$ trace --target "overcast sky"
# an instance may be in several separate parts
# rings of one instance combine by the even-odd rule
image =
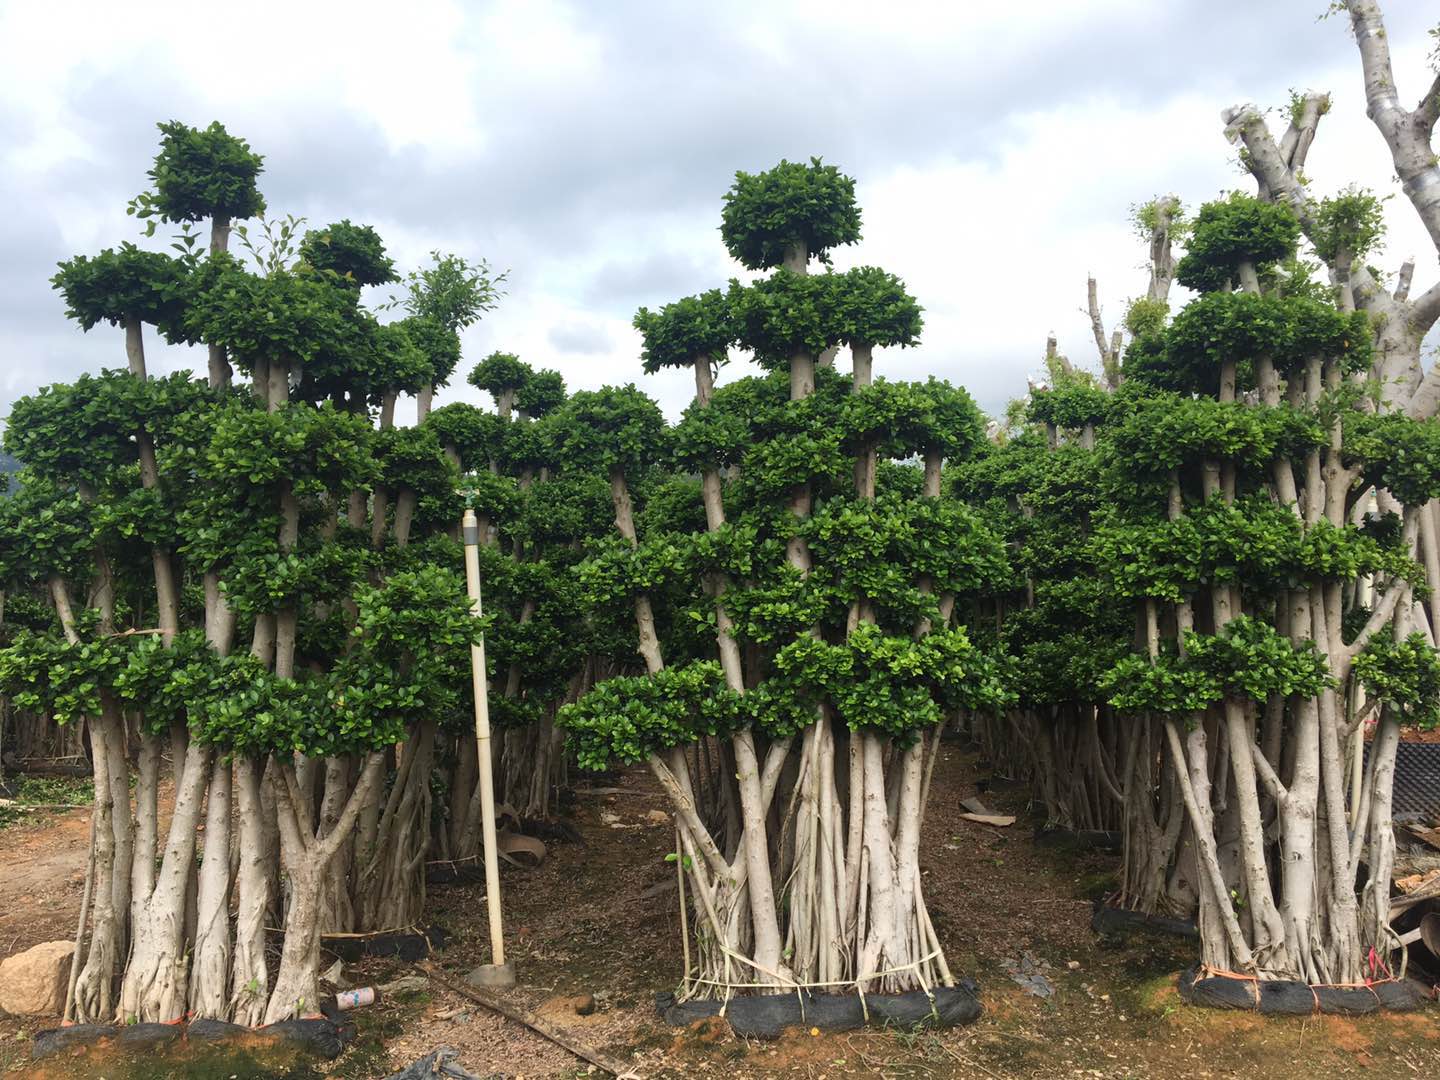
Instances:
[[[899,378],[935,374],[966,386],[989,412],[1022,393],[1052,330],[1071,359],[1095,363],[1084,306],[1086,274],[1096,274],[1108,324],[1145,285],[1144,250],[1128,221],[1131,206],[1170,191],[1191,207],[1236,186],[1253,191],[1222,134],[1221,108],[1243,101],[1282,106],[1291,87],[1333,92],[1307,169],[1319,194],[1356,182],[1388,195],[1389,241],[1378,262],[1388,271],[1417,254],[1416,293],[1438,277],[1436,253],[1398,189],[1384,144],[1366,118],[1357,56],[1343,17],[1318,21],[1325,0],[1030,0],[1026,4],[793,2],[408,3],[85,4],[0,0],[0,416],[18,395],[102,366],[124,366],[122,334],[105,326],[82,335],[47,282],[58,260],[139,237],[124,204],[144,187],[160,120],[221,121],[266,158],[261,183],[272,216],[294,212],[316,226],[346,217],[376,225],[403,270],[436,248],[485,259],[511,273],[502,306],[466,334],[463,367],[437,400],[482,400],[462,379],[471,364],[497,347],[563,373],[572,389],[635,380],[675,415],[692,393],[687,375],[642,375],[632,313],[724,282],[739,272],[718,239],[721,199],[735,173],[819,154],[857,179],[865,239],[836,255],[836,267],[875,263],[901,275],[927,311],[922,347],[877,355],[877,373]],[[1411,105],[1427,85],[1433,4],[1388,0],[1386,12],[1402,100]],[[152,371],[204,365],[204,353],[152,348]]]

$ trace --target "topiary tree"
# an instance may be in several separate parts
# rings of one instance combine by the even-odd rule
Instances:
[[[161,134],[161,147],[148,174],[154,190],[143,192],[127,206],[127,213],[147,222],[146,233],[152,236],[158,222],[175,222],[186,226],[209,218],[211,222],[209,249],[211,256],[226,253],[232,223],[261,215],[266,206],[255,182],[263,168],[263,157],[252,152],[247,141],[230,135],[217,120],[202,130],[174,121],[157,124]],[[229,369],[221,346],[211,345],[208,355],[210,386],[221,387],[229,383]],[[180,243],[188,251],[192,246],[187,230]]]
[[[1210,292],[1236,286],[1251,294],[1259,291],[1259,275],[1294,253],[1300,232],[1299,224],[1289,207],[1235,192],[1225,200],[1206,203],[1196,215],[1187,238],[1187,250],[1176,266],[1176,279],[1180,284],[1198,291]]]
[[[466,379],[472,385],[491,394],[494,398],[500,418],[508,420],[511,416],[516,395],[527,383],[532,372],[530,367],[513,354],[497,351],[478,362]]]
[[[380,285],[398,280],[393,261],[385,253],[384,246],[377,232],[369,225],[355,225],[346,219],[321,229],[308,231],[301,242],[298,253],[302,262],[317,271],[334,274],[355,287]]]
[[[514,404],[517,411],[525,418],[540,419],[552,413],[563,405],[566,399],[566,389],[563,377],[559,372],[549,369],[541,369],[530,374],[522,386],[517,388]]]
[[[852,181],[817,164],[739,178],[726,206],[724,233],[731,252],[751,267],[786,265],[768,278],[637,313],[645,367],[692,366],[697,397],[670,438],[676,465],[700,475],[700,515],[680,513],[686,486],[675,481],[651,491],[639,530],[626,506],[633,482],[614,485],[622,546],[596,551],[580,570],[593,601],[632,601],[648,675],[611,678],[561,712],[582,764],[646,760],[669,794],[677,816],[680,861],[696,904],[696,965],[683,984],[687,995],[814,985],[899,989],[951,978],[928,922],[914,873],[927,757],[938,743],[924,734],[946,710],[1000,699],[988,662],[953,621],[1005,563],[998,539],[939,492],[940,459],[972,449],[979,441],[979,411],[940,384],[866,384],[873,346],[912,344],[919,330],[919,310],[896,279],[878,270],[808,276],[807,263],[830,245],[859,239]],[[578,393],[564,411],[578,422],[565,428],[572,464],[602,462],[633,479],[659,419],[613,390],[592,404]],[[735,342],[774,373],[713,389],[714,372]],[[816,360],[842,341],[855,346],[858,378],[846,379]],[[889,745],[904,776],[895,818],[888,817],[884,760]],[[933,459],[929,470],[875,461],[881,455]],[[712,782],[701,763],[713,743],[722,765]],[[696,622],[708,631],[697,640],[682,631]],[[798,745],[792,782],[786,760]]]
[[[1420,451],[1431,433],[1397,416],[1387,451],[1361,434],[1374,422],[1358,393],[1338,390],[1371,363],[1369,326],[1264,274],[1264,267],[1288,256],[1281,241],[1297,231],[1290,208],[1235,198],[1202,209],[1179,279],[1217,287],[1238,279],[1246,290],[1207,292],[1176,315],[1150,368],[1185,396],[1145,394],[1124,405],[1108,445],[1117,473],[1117,508],[1097,532],[1095,552],[1114,590],[1137,603],[1143,654],[1123,659],[1099,680],[1113,707],[1161,722],[1174,776],[1195,839],[1203,962],[1213,967],[1315,982],[1348,982],[1376,972],[1363,966],[1367,948],[1389,952],[1394,935],[1361,900],[1389,880],[1385,833],[1367,809],[1384,783],[1386,747],[1377,742],[1381,763],[1353,787],[1363,824],[1348,830],[1346,792],[1358,723],[1348,711],[1357,659],[1397,616],[1403,628],[1425,613],[1411,599],[1419,508],[1435,494],[1430,466],[1389,474],[1387,463]],[[1374,484],[1407,524],[1383,536],[1358,524],[1357,507]],[[1219,835],[1240,836],[1238,859],[1221,858]],[[1380,591],[1373,605],[1353,583],[1372,579]],[[1366,850],[1382,877],[1366,879],[1359,866]],[[1228,748],[1223,773],[1209,748],[1219,740]],[[1211,795],[1221,787],[1230,792],[1222,810]],[[1273,845],[1265,823],[1273,818],[1279,840]],[[1151,859],[1151,881],[1167,872]]]
[[[107,321],[126,327],[131,371],[88,376],[17,402],[7,427],[7,443],[28,462],[27,484],[0,516],[9,552],[31,537],[28,557],[4,559],[5,585],[48,596],[52,615],[0,648],[0,681],[67,723],[85,719],[95,751],[97,892],[88,947],[78,959],[77,1013],[81,1019],[173,1020],[188,1013],[254,1024],[314,1009],[320,932],[417,909],[430,830],[428,733],[463,729],[468,681],[462,658],[479,628],[453,572],[459,551],[444,535],[459,512],[458,471],[441,433],[469,454],[490,452],[496,432],[486,421],[375,432],[367,409],[446,374],[459,359],[458,327],[475,315],[476,275],[455,262],[411,281],[416,312],[384,327],[360,305],[360,287],[393,277],[375,231],[345,221],[300,239],[295,218],[265,226],[266,239],[246,244],[261,266],[247,271],[222,250],[229,217],[262,209],[252,185],[260,160],[216,125],[203,133],[169,125],[153,176],[158,190],[131,207],[143,217],[188,222],[213,214],[217,247],[204,261],[188,255],[171,260],[130,246],[65,263],[54,281],[83,327]],[[248,394],[186,379],[146,380],[140,327],[149,320],[174,340],[207,344],[228,372],[227,354],[252,377]],[[167,830],[159,830],[159,774],[168,735],[176,802]],[[272,911],[286,927],[279,968],[272,972],[265,945]],[[127,721],[140,730],[133,802],[125,750]],[[414,778],[385,769],[397,740]],[[250,648],[230,652],[237,632]],[[506,505],[496,486],[491,509]]]
[[[405,291],[386,306],[403,310],[412,318],[416,318],[444,333],[453,335],[476,322],[495,307],[503,293],[502,287],[509,271],[496,273],[484,259],[472,263],[460,256],[433,251],[431,255],[432,266],[412,272],[404,279]],[[444,346],[429,352],[431,366],[417,393],[417,423],[423,423],[430,411],[435,387],[446,385],[459,359],[458,345],[452,350],[446,341]]]
[[[733,187],[725,194],[720,233],[729,253],[744,266],[756,270],[780,267],[802,274],[812,256],[828,262],[828,249],[853,243],[860,239],[860,211],[854,197],[854,180],[813,157],[809,164],[784,162],[758,175],[737,171]]]

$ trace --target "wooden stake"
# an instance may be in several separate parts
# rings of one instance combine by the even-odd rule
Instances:
[[[491,733],[488,708],[487,670],[483,638],[471,648],[472,677],[482,818],[487,903],[493,966],[505,965],[496,833],[491,747]],[[478,553],[479,531],[477,517],[472,509],[466,509],[462,522],[467,588],[473,613],[478,620],[482,614]]]

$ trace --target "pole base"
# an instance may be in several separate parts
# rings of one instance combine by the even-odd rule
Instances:
[[[470,984],[479,987],[511,987],[516,985],[516,977],[513,964],[507,963],[502,965],[488,964],[478,966],[466,974],[465,981]]]

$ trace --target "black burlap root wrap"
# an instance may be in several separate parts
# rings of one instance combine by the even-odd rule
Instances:
[[[32,1058],[38,1060],[75,1049],[108,1043],[123,1051],[137,1050],[164,1054],[165,1046],[182,1041],[219,1044],[232,1040],[253,1046],[257,1040],[272,1045],[290,1047],[329,1061],[340,1056],[355,1034],[353,1022],[340,1023],[324,1018],[299,1018],[253,1029],[216,1020],[198,1019],[186,1024],[145,1023],[119,1026],[91,1024],[79,1024],[36,1032],[32,1045]]]
[[[349,963],[357,962],[366,957],[395,957],[408,962],[419,961],[445,948],[451,936],[448,931],[436,925],[422,929],[418,928],[369,934],[322,935],[322,949]]]
[[[1250,1010],[1264,1014],[1306,1016],[1318,1013],[1346,1016],[1357,1016],[1382,1011],[1413,1011],[1422,1005],[1422,995],[1413,984],[1399,980],[1388,980],[1363,986],[1311,985],[1296,981],[1252,979],[1221,974],[1206,974],[1196,967],[1181,973],[1177,991],[1187,1003],[1215,1008]]]
[[[1113,937],[1124,937],[1135,932],[1164,934],[1198,940],[1198,931],[1194,921],[1133,911],[1097,902],[1092,916],[1091,927],[1095,933]]]
[[[897,995],[866,994],[862,1003],[859,994],[812,994],[808,992],[733,997],[724,1008],[723,1016],[738,1037],[759,1039],[777,1039],[789,1028],[817,1028],[823,1031],[843,1031],[859,1029],[868,1026],[910,1029],[925,1027],[942,1028],[966,1025],[978,1019],[983,1011],[974,980],[964,979],[955,987],[936,987],[930,996],[921,990]],[[673,1026],[684,1026],[721,1013],[723,1003],[718,1000],[695,1000],[678,1003],[672,993],[657,994],[657,1008],[664,1020]]]

